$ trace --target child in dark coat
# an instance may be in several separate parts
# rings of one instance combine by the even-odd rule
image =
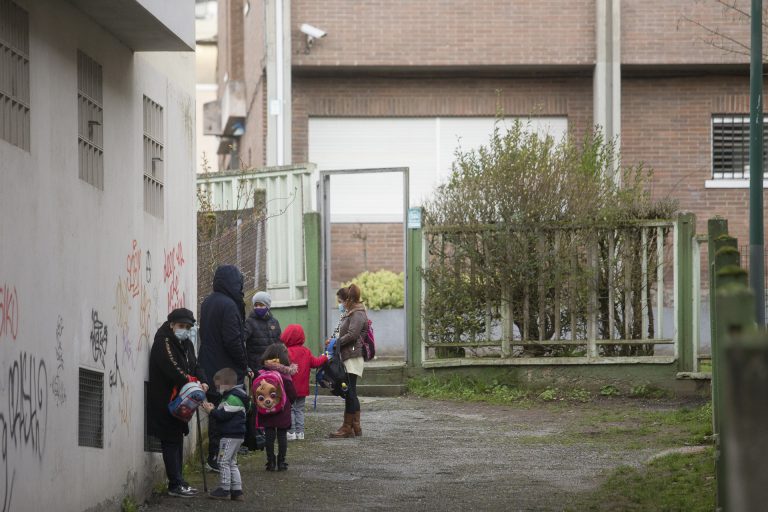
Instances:
[[[223,368],[214,375],[214,382],[223,399],[215,409],[213,404],[206,402],[203,406],[210,415],[217,423],[221,436],[217,461],[220,469],[220,486],[209,493],[210,497],[217,499],[230,499],[238,501],[243,501],[242,481],[237,462],[238,451],[243,442],[246,431],[246,415],[251,402],[249,398],[241,385],[237,385],[237,373],[231,368]]]
[[[266,444],[265,449],[267,457],[266,471],[286,471],[288,466],[285,460],[287,453],[287,433],[291,425],[291,405],[296,399],[296,391],[292,381],[292,375],[296,375],[297,369],[296,364],[291,364],[286,346],[282,343],[276,343],[267,347],[262,358],[263,371],[276,371],[282,376],[283,389],[286,399],[285,403],[281,410],[273,413],[264,413],[262,408],[257,408],[257,425],[265,429]],[[274,453],[274,443],[276,438],[278,442],[278,453],[276,461]]]

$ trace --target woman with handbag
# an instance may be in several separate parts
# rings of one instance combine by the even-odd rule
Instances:
[[[186,498],[196,495],[198,491],[184,481],[182,472],[183,458],[183,438],[190,432],[187,423],[172,415],[168,407],[175,393],[177,393],[189,382],[200,381],[203,392],[208,390],[207,377],[197,361],[193,344],[189,339],[190,329],[195,323],[194,315],[189,309],[179,308],[170,313],[166,322],[158,329],[150,352],[149,369],[148,415],[148,433],[160,440],[165,468],[168,479],[168,494],[172,496]]]
[[[335,432],[330,434],[330,438],[347,438],[363,435],[360,423],[360,405],[357,393],[357,379],[362,378],[364,363],[362,349],[363,338],[366,334],[368,327],[368,320],[365,307],[361,301],[361,291],[357,285],[352,284],[338,290],[336,295],[340,310],[342,314],[338,329],[338,336],[335,343],[339,346],[341,358],[347,371],[348,380],[345,401],[344,421],[341,427]]]

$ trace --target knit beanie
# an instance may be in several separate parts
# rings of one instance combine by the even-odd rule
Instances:
[[[252,299],[252,304],[254,305],[258,302],[263,304],[270,308],[271,306],[271,296],[267,292],[263,291],[258,291],[260,292],[255,293]]]

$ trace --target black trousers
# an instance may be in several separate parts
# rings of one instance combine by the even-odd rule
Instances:
[[[288,428],[265,428],[265,435],[266,439],[265,448],[268,459],[274,458],[274,444],[276,437],[278,442],[278,460],[284,461],[287,453],[287,436]]]
[[[183,477],[182,473],[183,463],[183,437],[181,433],[176,436],[160,439],[163,460],[168,480],[168,488],[172,489],[183,484]]]
[[[348,373],[348,383],[347,394],[345,400],[345,413],[349,413],[351,414],[360,411],[360,405],[357,393],[356,385],[358,376],[352,373]]]

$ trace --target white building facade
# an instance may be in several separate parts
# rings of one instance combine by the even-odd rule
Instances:
[[[0,455],[0,507],[1,511],[38,510],[75,511],[122,500],[126,495],[141,501],[160,477],[162,462],[145,435],[145,386],[148,376],[148,357],[154,334],[171,308],[196,305],[195,120],[194,4],[193,0],[69,0],[0,0]]]

